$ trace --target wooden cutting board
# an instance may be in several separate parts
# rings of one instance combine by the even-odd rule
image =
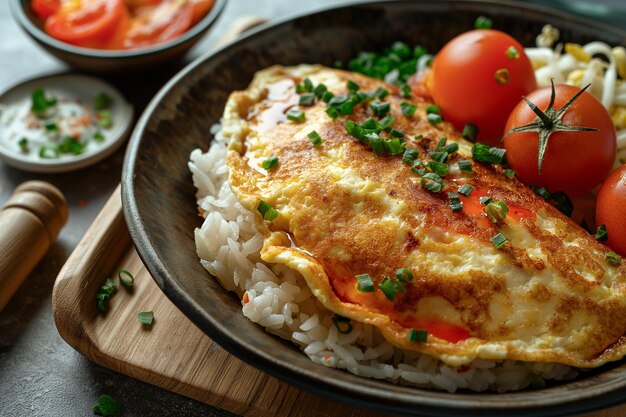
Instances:
[[[231,355],[216,344],[181,313],[160,290],[146,270],[132,245],[122,212],[119,186],[112,195],[60,272],[54,286],[52,300],[54,318],[60,335],[68,344],[94,362],[121,373],[215,406],[244,416],[319,417],[323,416],[360,417],[373,417],[381,414],[344,406],[290,386],[250,366]],[[104,317],[97,312],[95,295],[105,279],[117,273],[122,268],[130,271],[136,279],[132,294],[120,288],[111,299],[107,313]],[[137,311],[154,310],[155,321],[151,330],[144,330],[136,318]],[[626,415],[626,405],[587,415],[590,417],[618,417]]]

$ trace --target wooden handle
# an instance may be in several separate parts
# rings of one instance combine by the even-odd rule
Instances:
[[[68,205],[63,195],[57,188],[50,184],[42,181],[28,181],[17,187],[14,192],[0,212],[0,276],[0,312],[15,292],[47,251],[50,246],[67,220],[68,214]]]

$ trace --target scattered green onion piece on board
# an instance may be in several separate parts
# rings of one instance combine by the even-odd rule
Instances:
[[[93,413],[105,417],[111,417],[115,416],[119,413],[120,409],[120,404],[116,399],[109,395],[104,394],[100,396],[95,404],[92,409]]]
[[[93,105],[94,110],[98,111],[102,111],[103,110],[108,109],[111,103],[111,98],[106,94],[107,93],[101,92],[94,98]]]
[[[279,161],[278,157],[274,156],[264,160],[261,164],[262,168],[269,170],[276,168],[278,165]]]
[[[472,151],[472,156],[475,161],[493,164],[501,164],[504,158],[506,153],[506,149],[493,147],[488,146],[481,143],[478,143],[473,146]]]
[[[432,125],[437,125],[441,123],[443,119],[442,118],[440,115],[433,113],[431,113],[427,115],[427,121]]]
[[[403,163],[410,165],[418,158],[419,154],[419,150],[414,148],[410,148],[405,150],[404,154],[402,159]]]
[[[482,196],[478,198],[481,205],[482,204],[486,205],[492,202],[492,197],[486,196]]]
[[[420,183],[422,187],[434,193],[440,192],[444,188],[444,183],[441,177],[434,173],[427,173],[420,178]]]
[[[315,100],[315,95],[312,93],[305,93],[301,95],[300,95],[298,104],[301,106],[310,106],[314,104]]]
[[[381,281],[379,284],[379,287],[384,294],[388,300],[393,301],[395,300],[397,289],[396,290],[396,285],[394,283],[390,278],[385,276]]]
[[[150,328],[152,325],[154,320],[154,316],[153,311],[144,311],[142,312],[138,312],[137,314],[137,318],[140,323],[144,326]]]
[[[305,119],[305,115],[303,111],[298,109],[293,108],[288,111],[286,115],[288,119],[296,123],[302,123]]]
[[[464,172],[473,172],[472,164],[471,161],[467,160],[462,160],[457,162],[457,164],[460,170]]]
[[[361,292],[373,292],[375,291],[375,287],[372,279],[370,275],[368,274],[359,274],[361,275],[356,275],[357,285],[357,290]]]
[[[508,241],[508,239],[501,233],[497,234],[491,238],[491,241],[497,249],[498,249],[505,245]]]
[[[475,142],[478,132],[478,126],[472,123],[466,123],[464,127],[461,134],[462,137],[472,142]]]
[[[120,283],[125,289],[130,290],[133,288],[135,280],[134,276],[128,271],[125,269],[121,269],[118,273],[118,278],[120,282]]]
[[[485,212],[487,216],[492,222],[497,223],[497,222],[505,219],[507,214],[509,210],[508,205],[504,201],[500,200],[501,201],[492,202],[488,203],[485,208]]]
[[[407,340],[412,343],[422,343],[427,341],[428,334],[427,330],[419,329],[409,329],[407,332]]]
[[[334,314],[331,319],[332,322],[334,326],[335,326],[339,333],[344,334],[348,334],[352,332],[353,328],[352,324],[350,319],[336,314]]]
[[[376,101],[371,103],[370,104],[370,108],[373,112],[375,116],[379,117],[383,117],[384,116],[389,112],[391,107],[389,102],[385,102]]]
[[[491,28],[493,23],[491,19],[487,17],[483,16],[480,16],[476,19],[475,24],[475,29],[489,29]]]
[[[606,241],[608,238],[606,227],[603,223],[602,225],[598,226],[597,230],[594,237],[598,241]]]
[[[258,203],[257,210],[263,217],[265,221],[272,221],[278,217],[280,213],[276,210],[268,203],[262,200]]]
[[[511,45],[505,52],[505,53],[507,56],[509,58],[513,60],[518,59],[520,56],[519,52],[515,46]]]
[[[105,313],[107,309],[109,300],[113,294],[117,291],[118,287],[115,283],[111,278],[107,278],[96,294],[97,308],[100,313]]]
[[[462,184],[458,189],[458,193],[459,193],[465,196],[469,196],[474,189],[474,187],[469,184]]]
[[[609,252],[605,253],[605,258],[609,264],[613,266],[617,266],[619,265],[621,260],[621,256],[616,253],[611,251],[612,252]]]
[[[409,102],[405,101],[401,103],[401,112],[406,116],[410,117],[414,115],[417,108],[417,106]]]

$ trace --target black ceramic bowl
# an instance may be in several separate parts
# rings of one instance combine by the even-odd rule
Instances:
[[[160,64],[173,61],[180,57],[196,43],[213,24],[221,13],[227,0],[216,0],[210,12],[190,29],[179,37],[171,41],[152,47],[134,50],[100,50],[75,46],[56,39],[46,33],[43,28],[43,21],[33,12],[30,0],[9,0],[13,16],[24,30],[40,45],[49,52],[74,67],[84,70],[97,73],[126,73],[140,71],[155,67]]]
[[[193,230],[201,224],[195,206],[195,192],[187,166],[190,152],[196,148],[207,149],[211,139],[210,126],[219,120],[229,93],[246,87],[255,72],[273,64],[319,63],[331,65],[337,60],[346,61],[362,50],[380,50],[397,40],[424,45],[431,51],[437,51],[454,36],[473,27],[476,16],[483,15],[491,17],[496,28],[502,28],[526,45],[531,45],[544,24],[549,23],[561,29],[561,39],[583,43],[598,39],[613,44],[626,44],[626,33],[546,9],[499,1],[440,0],[436,1],[399,1],[367,3],[336,8],[262,27],[240,40],[194,62],[168,83],[152,101],[140,120],[129,145],[122,178],[124,214],[139,254],[160,288],[196,325],[233,354],[280,379],[335,400],[379,411],[407,415],[429,415],[438,416],[479,415],[544,416],[569,415],[619,403],[626,398],[626,363],[619,362],[588,373],[574,381],[534,391],[529,390],[503,394],[458,392],[454,394],[402,386],[355,376],[349,373],[315,364],[295,347],[270,334],[243,316],[239,300],[224,290],[200,265],[195,249]]]

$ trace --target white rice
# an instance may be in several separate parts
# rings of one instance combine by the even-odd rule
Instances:
[[[197,191],[197,203],[205,219],[201,228],[195,230],[195,239],[200,262],[227,290],[235,292],[242,300],[246,292],[249,301],[242,304],[242,311],[245,316],[270,332],[293,342],[313,361],[324,366],[339,368],[361,376],[386,380],[390,382],[455,392],[458,388],[476,391],[494,390],[500,392],[522,389],[529,386],[532,374],[548,379],[571,380],[577,375],[576,370],[568,366],[552,363],[528,363],[516,361],[497,362],[478,359],[465,367],[453,368],[428,355],[400,349],[387,342],[376,327],[352,321],[353,330],[347,334],[340,334],[331,321],[333,313],[322,306],[313,295],[300,274],[282,265],[266,264],[259,258],[264,239],[256,228],[253,214],[242,207],[232,192],[227,179],[227,167],[225,163],[226,145],[218,124],[211,129],[215,137],[208,152],[204,153],[197,149],[191,153],[189,165]]]

